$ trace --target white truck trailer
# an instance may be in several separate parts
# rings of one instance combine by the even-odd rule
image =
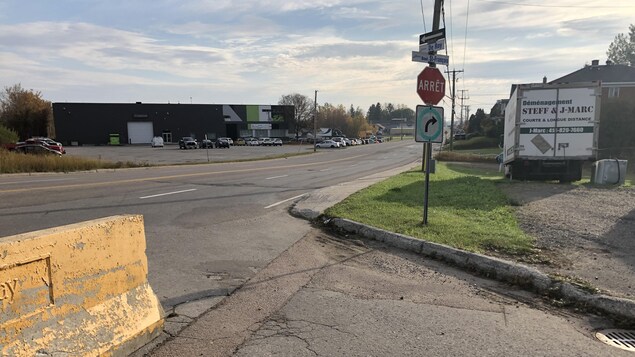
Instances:
[[[580,83],[551,85],[547,84],[521,84],[516,87],[505,110],[505,127],[503,161],[506,175],[514,179],[525,180],[558,180],[565,182],[581,180],[583,162],[597,158],[601,89],[599,82]]]

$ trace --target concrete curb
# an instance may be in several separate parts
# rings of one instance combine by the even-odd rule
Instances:
[[[501,259],[465,251],[440,244],[434,243],[387,231],[345,219],[337,218],[328,219],[328,224],[348,232],[353,233],[388,244],[388,245],[448,262],[463,269],[475,271],[484,276],[507,282],[584,307],[601,311],[619,318],[635,321],[635,301],[611,296],[591,294],[572,284],[555,279],[534,268]],[[363,178],[361,182],[346,184],[318,190],[297,201],[289,210],[292,215],[312,221],[319,219],[327,208],[341,201],[354,192],[390,177],[413,168],[415,163],[407,165]]]
[[[596,295],[588,293],[569,283],[559,281],[552,278],[536,269],[520,264],[501,259],[465,251],[440,244],[426,241],[387,231],[345,219],[334,218],[329,220],[328,224],[348,232],[361,235],[367,238],[382,242],[388,245],[448,262],[458,267],[477,272],[490,278],[511,283],[544,294],[558,297],[575,304],[598,310],[616,317],[635,321],[635,301],[603,295]],[[314,212],[311,216],[316,216]]]

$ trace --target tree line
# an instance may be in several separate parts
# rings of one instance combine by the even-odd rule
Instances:
[[[44,99],[41,92],[23,88],[19,83],[4,89],[0,94],[0,144],[12,143],[32,137],[42,136],[55,137],[54,120],[50,101]],[[414,122],[414,111],[403,105],[383,104],[373,104],[366,113],[362,108],[351,105],[347,108],[340,104],[323,103],[317,107],[316,123],[318,127],[325,127],[337,129],[345,135],[351,137],[359,137],[375,131],[372,125],[377,123],[390,124],[391,118],[406,118],[410,122]],[[299,93],[293,93],[281,96],[278,104],[295,106],[295,114],[290,126],[298,137],[308,131],[312,131],[313,123],[313,114],[315,105],[312,99]]]
[[[329,128],[336,129],[348,137],[361,137],[376,130],[372,124],[381,124],[387,127],[392,123],[392,119],[406,118],[408,124],[413,125],[415,114],[413,110],[402,104],[395,105],[391,103],[378,104],[372,104],[365,113],[361,107],[356,107],[352,104],[347,108],[341,104],[324,103],[315,107],[314,101],[307,96],[297,93],[293,93],[281,96],[278,105],[295,105],[295,114],[292,125],[294,129],[296,137],[300,137],[304,133],[313,131],[313,124],[314,110],[317,109],[316,117],[316,126],[322,128]]]

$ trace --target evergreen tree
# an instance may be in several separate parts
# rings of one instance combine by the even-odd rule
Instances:
[[[607,53],[608,60],[612,61],[614,63],[618,64],[635,65],[635,25],[631,24],[629,27],[629,32],[628,37],[624,34],[618,34],[609,46]]]

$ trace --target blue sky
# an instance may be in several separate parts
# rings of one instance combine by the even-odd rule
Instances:
[[[423,0],[424,30],[421,1],[355,0],[301,0],[293,1],[271,0],[182,0],[107,0],[0,0],[0,85],[4,87],[19,83],[25,88],[40,91],[47,100],[77,102],[112,102],[276,104],[281,95],[297,92],[311,97],[318,90],[318,102],[358,106],[366,110],[373,102],[404,104],[412,108],[421,103],[416,93],[416,77],[425,65],[411,61],[411,52],[418,49],[418,34],[431,30],[434,0]],[[627,33],[629,24],[635,23],[635,3],[631,0],[615,0],[610,3],[584,0],[446,0],[444,5],[450,69],[465,70],[458,77],[457,90],[465,90],[471,114],[479,107],[488,112],[497,99],[508,97],[511,83],[540,82],[544,76],[554,79],[576,70],[596,59],[604,63],[608,46],[617,33]]]

